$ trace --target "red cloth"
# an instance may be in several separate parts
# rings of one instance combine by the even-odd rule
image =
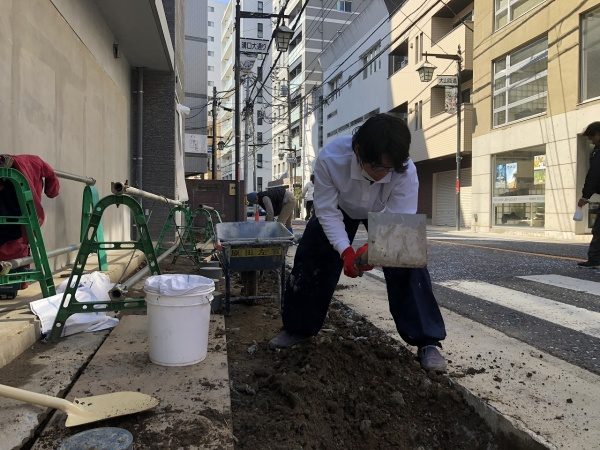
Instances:
[[[40,225],[44,222],[45,216],[41,201],[43,190],[47,197],[52,198],[58,196],[60,188],[60,183],[54,172],[52,167],[38,156],[34,155],[11,155],[14,158],[13,167],[23,174],[27,180],[33,193],[33,198]],[[0,246],[0,260],[8,260],[28,256],[29,252],[28,240],[24,231],[21,238],[7,242]]]

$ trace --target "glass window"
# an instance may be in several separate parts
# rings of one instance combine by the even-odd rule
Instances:
[[[334,100],[340,96],[340,92],[339,87],[341,83],[342,77],[342,73],[341,73],[337,75],[332,79],[332,80],[328,82],[329,90],[329,94],[328,99],[330,100]]]
[[[494,61],[493,80],[493,125],[498,126],[537,114],[545,112],[547,107],[547,59],[548,55],[547,38],[543,38],[498,60]]]
[[[257,6],[258,13],[259,12],[263,12],[264,8],[264,6],[263,1],[258,1]]]
[[[214,56],[214,51],[210,51],[209,49],[208,54],[208,56]]]
[[[368,75],[370,75],[376,72],[378,68],[377,59],[380,48],[380,44],[379,42],[372,47],[362,56],[363,64],[363,79],[366,79]]]
[[[208,71],[214,71],[214,66],[210,66],[209,64],[208,69]]]
[[[582,101],[600,96],[600,78],[598,75],[600,68],[600,8],[598,8],[582,16],[581,23],[581,56],[581,68],[580,81],[581,85],[580,89]]]
[[[258,110],[257,113],[257,125],[261,125],[263,124],[263,120],[264,114],[262,110]]]
[[[213,12],[215,11],[214,8],[215,7],[209,6],[208,9],[209,12]]]
[[[257,191],[259,191],[259,192],[263,190],[263,177],[257,177]]]
[[[263,36],[263,25],[262,23],[258,23],[257,26],[257,36],[258,38],[262,38]]]
[[[215,40],[213,36],[208,36],[209,43],[210,42],[214,42],[214,40]]]
[[[545,190],[547,165],[546,164],[546,150],[544,145],[530,148],[497,154],[493,158],[493,166],[494,180],[492,201],[495,226],[503,226],[544,227],[545,217]]]
[[[210,88],[211,87],[214,85],[214,82],[212,81],[208,81],[207,84]]]
[[[261,132],[257,132],[256,135],[256,139],[258,144],[262,144],[263,140],[263,133]]]
[[[545,0],[495,0],[495,29],[499,29],[508,23],[516,19],[530,10]]]
[[[338,11],[347,12],[351,12],[352,10],[352,1],[344,0],[346,1],[340,1],[338,0],[337,3],[337,9]]]
[[[214,27],[214,22],[212,21],[208,21],[208,27]]]
[[[257,153],[257,168],[263,168],[263,155],[259,153],[258,155]]]

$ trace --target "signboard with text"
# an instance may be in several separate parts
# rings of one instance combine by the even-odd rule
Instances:
[[[268,48],[269,40],[258,39],[246,38],[241,38],[240,43],[240,53],[249,53],[253,54],[260,53],[266,54]]]
[[[457,87],[458,83],[458,77],[455,75],[439,75],[438,77],[438,81],[437,85],[440,86],[444,86]]]

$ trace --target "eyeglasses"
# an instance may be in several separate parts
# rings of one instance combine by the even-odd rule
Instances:
[[[390,172],[395,170],[394,167],[384,166],[371,163],[366,163],[364,164],[368,164],[370,169],[374,172],[379,173]]]

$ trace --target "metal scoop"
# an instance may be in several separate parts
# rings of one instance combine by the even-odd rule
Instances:
[[[371,266],[418,268],[427,266],[426,218],[423,214],[376,213],[370,212],[368,216],[368,255],[366,259]]]
[[[71,402],[64,399],[33,392],[0,384],[0,396],[61,410],[67,414],[66,426],[70,427],[140,412],[150,409],[158,405],[159,401],[155,398],[139,392],[119,392],[75,399]]]

